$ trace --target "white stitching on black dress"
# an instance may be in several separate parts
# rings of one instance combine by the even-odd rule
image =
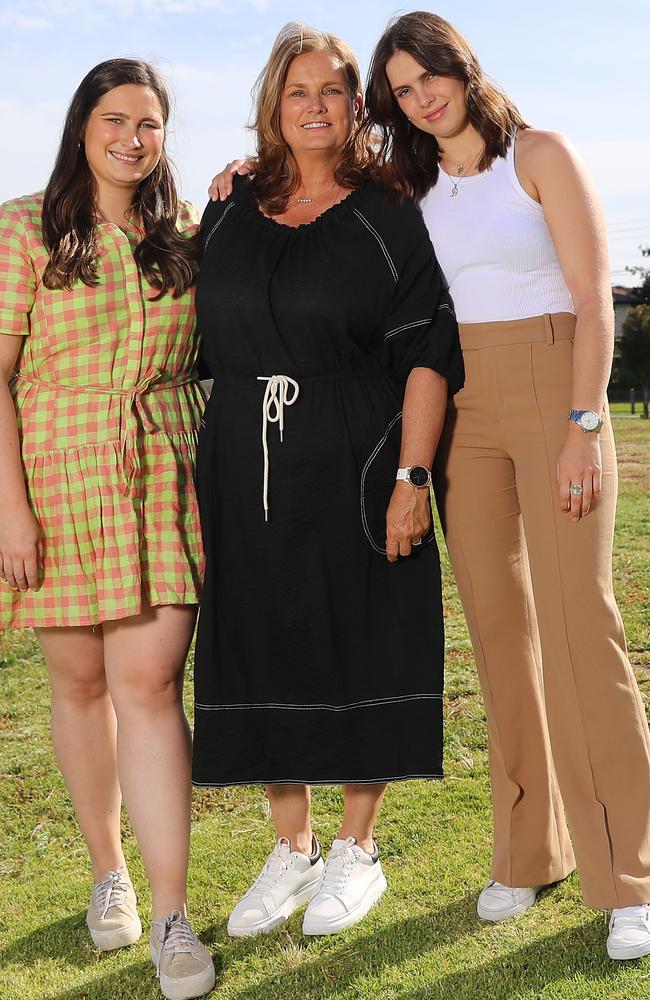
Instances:
[[[209,242],[213,235],[219,227],[226,217],[231,208],[236,204],[233,200],[227,206],[220,217],[211,229],[208,234],[205,241],[204,246],[204,250],[208,247]]]
[[[354,213],[372,234],[377,241],[384,255],[396,284],[399,280],[399,276],[396,268],[392,260],[383,238],[365,217],[358,209],[354,209]]]
[[[419,693],[408,695],[373,699],[340,705],[328,704],[316,704],[304,705],[275,703],[241,704],[222,704],[218,705],[199,703],[195,703],[195,709],[207,711],[265,709],[273,709],[307,711],[315,711],[320,710],[340,712],[366,707],[378,707],[388,704],[394,704],[420,700],[440,700],[442,695],[438,693]]]
[[[368,459],[362,472],[361,479],[360,499],[362,523],[364,531],[368,540],[375,551],[382,555],[386,555],[386,549],[378,546],[370,533],[365,507],[365,480],[370,466],[385,443],[392,428],[402,416],[402,411],[399,411],[393,418],[386,429],[383,436],[375,447]]]
[[[392,330],[385,334],[384,339],[386,341],[399,333],[409,329],[430,324],[432,321],[432,317],[408,323],[407,323]]]

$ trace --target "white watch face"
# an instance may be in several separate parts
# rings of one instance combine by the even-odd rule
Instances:
[[[580,424],[582,428],[588,431],[595,430],[599,423],[600,419],[597,413],[593,411],[585,411],[580,418]]]

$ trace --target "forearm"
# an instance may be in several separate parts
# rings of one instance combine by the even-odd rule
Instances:
[[[609,287],[606,292],[578,305],[576,310],[577,318],[573,356],[573,369],[571,409],[589,409],[600,413],[605,402],[607,386],[610,378],[614,341],[614,318]]]
[[[28,503],[20,449],[20,444],[15,407],[6,380],[3,378],[0,384],[0,480],[2,487],[0,494],[0,519],[9,516],[17,510],[27,507]]]
[[[407,381],[404,400],[402,419],[402,435],[400,457],[400,467],[419,465],[431,468],[444,422],[447,400],[447,380],[442,376],[429,368],[415,368],[411,372]]]

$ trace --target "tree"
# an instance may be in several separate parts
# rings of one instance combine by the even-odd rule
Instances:
[[[646,305],[650,305],[650,268],[646,268],[642,266],[636,265],[632,267],[626,267],[627,272],[640,276],[642,280],[641,285],[631,290],[638,296],[639,302]],[[639,248],[643,257],[650,257],[650,246],[643,246]]]
[[[619,366],[623,374],[639,386],[642,390],[643,402],[643,418],[649,419],[650,374],[650,304],[642,304],[630,310],[622,326],[622,334],[619,344]]]

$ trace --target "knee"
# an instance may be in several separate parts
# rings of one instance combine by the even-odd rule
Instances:
[[[54,701],[64,701],[69,704],[84,708],[107,697],[108,691],[106,677],[103,671],[90,672],[78,671],[71,671],[51,677],[52,696]]]
[[[165,669],[157,670],[148,669],[146,670],[135,670],[115,681],[111,679],[110,690],[112,699],[117,709],[124,711],[156,711],[182,704],[183,671]]]

